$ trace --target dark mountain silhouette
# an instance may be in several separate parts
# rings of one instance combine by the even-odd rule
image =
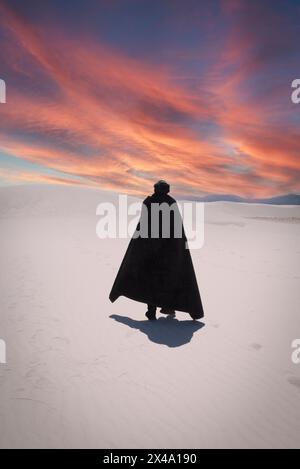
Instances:
[[[279,205],[300,205],[300,195],[298,194],[286,194],[288,195],[284,195],[266,199],[256,199],[255,202],[257,203],[261,203]]]
[[[233,195],[227,194],[213,194],[200,197],[196,197],[192,198],[192,200],[203,202],[214,202],[223,201],[228,202],[251,203],[269,204],[278,205],[300,205],[300,194],[290,194],[282,195],[270,198],[245,198]],[[183,199],[190,199],[191,201],[191,197],[183,197]]]

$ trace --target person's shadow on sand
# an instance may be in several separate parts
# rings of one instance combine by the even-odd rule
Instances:
[[[139,330],[148,336],[149,340],[158,344],[163,344],[169,347],[178,347],[190,342],[194,333],[205,326],[203,322],[188,320],[179,321],[175,318],[171,317],[159,317],[156,321],[142,320],[135,320],[129,317],[113,314],[109,317],[132,328]]]

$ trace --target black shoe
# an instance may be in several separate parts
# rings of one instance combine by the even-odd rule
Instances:
[[[175,315],[175,310],[170,308],[161,308],[160,313],[167,315]]]
[[[191,318],[194,320],[200,319],[203,317],[199,315],[200,314],[193,313],[189,313]]]
[[[155,312],[147,311],[145,314],[145,315],[148,319],[149,320],[156,320],[157,318],[156,319],[156,314]]]

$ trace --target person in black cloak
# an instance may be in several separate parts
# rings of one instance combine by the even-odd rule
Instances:
[[[156,320],[156,307],[161,307],[160,313],[174,315],[176,310],[189,313],[194,320],[202,318],[204,314],[200,295],[190,253],[188,247],[181,216],[175,199],[168,195],[170,187],[166,181],[160,180],[154,186],[154,193],[143,201],[140,220],[129,244],[108,298],[113,302],[121,295],[148,305],[146,316],[149,320]]]

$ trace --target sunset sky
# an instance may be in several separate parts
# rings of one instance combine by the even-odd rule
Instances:
[[[7,83],[7,104],[0,104],[0,184],[43,183],[83,184],[126,193],[141,195],[149,192],[157,179],[167,179],[177,195],[196,197],[208,194],[229,194],[250,197],[270,197],[275,195],[300,192],[300,106],[291,102],[291,82],[300,76],[300,0],[194,0],[51,0],[0,1],[0,77]]]

